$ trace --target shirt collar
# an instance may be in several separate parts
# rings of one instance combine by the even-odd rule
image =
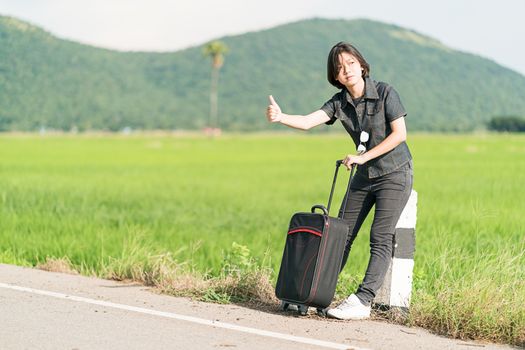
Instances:
[[[364,94],[363,99],[374,100],[378,100],[379,98],[375,82],[369,77],[365,77],[365,90]],[[344,97],[342,100],[342,108],[343,106],[344,108],[347,103],[352,101],[352,98],[350,94],[346,88],[343,88],[342,92]]]

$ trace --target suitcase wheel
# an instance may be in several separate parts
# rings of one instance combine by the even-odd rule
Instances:
[[[298,305],[298,312],[301,316],[305,316],[307,314],[308,310],[308,306],[304,305]]]
[[[282,301],[281,304],[280,308],[282,309],[280,310],[286,311],[289,309],[287,308],[291,305],[289,303]]]
[[[284,311],[297,311],[298,314],[302,316],[308,315],[307,314],[308,310],[308,306],[304,305],[291,304],[287,302],[283,301],[282,300],[280,307],[281,310]]]
[[[321,309],[323,308],[317,308],[317,315],[321,317],[326,317],[327,315],[328,308]]]

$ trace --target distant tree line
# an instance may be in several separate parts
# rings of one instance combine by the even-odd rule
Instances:
[[[488,123],[488,129],[491,130],[501,132],[525,132],[525,118],[516,116],[502,116],[498,117],[493,117]]]

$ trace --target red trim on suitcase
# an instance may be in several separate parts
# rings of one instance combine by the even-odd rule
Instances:
[[[301,232],[306,232],[311,233],[317,236],[322,237],[322,233],[318,231],[313,230],[305,228],[301,228],[301,227],[296,229],[288,231],[288,234],[291,234]]]

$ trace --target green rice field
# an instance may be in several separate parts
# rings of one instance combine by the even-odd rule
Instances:
[[[355,148],[346,135],[307,134],[293,132],[283,134],[227,134],[213,139],[198,135],[142,134],[134,135],[1,135],[0,140],[0,262],[34,267],[51,259],[66,259],[74,270],[90,275],[107,276],[111,269],[127,264],[137,264],[148,256],[169,256],[172,260],[205,278],[221,277],[226,263],[236,257],[270,271],[270,279],[275,282],[290,216],[296,211],[308,211],[313,204],[326,204],[336,161]],[[425,327],[435,332],[461,338],[483,339],[525,346],[525,135],[507,134],[451,135],[410,134],[408,143],[414,157],[414,189],[419,193],[413,297],[408,323]],[[338,298],[354,291],[363,275],[368,261],[368,220],[357,239],[338,287]],[[347,172],[342,170],[331,213],[336,214],[346,186]]]

